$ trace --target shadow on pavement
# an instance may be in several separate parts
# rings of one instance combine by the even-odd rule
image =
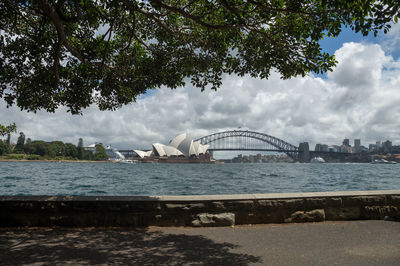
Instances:
[[[255,256],[236,253],[232,250],[239,246],[229,243],[219,243],[199,235],[167,234],[160,231],[150,231],[146,229],[67,229],[60,228],[53,229],[0,229],[0,261],[2,265],[14,265],[38,263],[49,264],[118,264],[153,265],[161,264],[176,265],[186,264],[217,265],[247,265],[251,263],[260,262],[260,258]]]

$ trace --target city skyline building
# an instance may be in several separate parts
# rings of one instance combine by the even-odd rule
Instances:
[[[354,147],[357,152],[360,151],[361,143],[360,139],[354,139]]]
[[[376,149],[378,149],[379,150],[382,146],[381,141],[376,141]]]
[[[394,145],[389,139],[383,142],[377,140],[375,144],[371,143],[366,147],[361,144],[361,139],[359,138],[354,139],[354,146],[350,146],[350,139],[344,138],[341,145],[329,145],[318,143],[315,146],[314,151],[321,152],[332,152],[355,153],[365,152],[374,153],[389,153],[396,152],[400,149],[400,145]]]
[[[383,152],[386,153],[391,153],[392,151],[392,142],[388,140],[384,142],[383,141],[382,147],[383,145]]]
[[[350,140],[347,138],[345,138],[342,143],[342,145],[349,147],[350,147]]]

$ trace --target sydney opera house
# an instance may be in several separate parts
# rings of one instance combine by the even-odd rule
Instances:
[[[198,141],[194,141],[188,134],[184,133],[177,136],[170,141],[168,145],[157,143],[152,144],[152,150],[148,151],[134,150],[135,153],[144,161],[172,162],[211,162],[211,158],[207,152],[209,145],[203,145]]]

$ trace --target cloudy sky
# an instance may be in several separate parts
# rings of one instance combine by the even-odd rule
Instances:
[[[308,141],[313,149],[315,143],[338,144],[346,137],[351,139],[360,138],[363,145],[373,143],[377,140],[391,140],[396,144],[400,144],[400,24],[396,24],[389,34],[377,38],[371,37],[365,38],[345,30],[339,38],[321,41],[324,50],[335,54],[338,63],[334,71],[321,76],[311,74],[306,77],[299,77],[288,80],[281,80],[279,74],[273,73],[268,80],[255,79],[247,76],[241,77],[225,75],[222,86],[217,92],[211,91],[202,92],[190,85],[174,90],[161,87],[150,94],[142,97],[135,103],[123,107],[117,111],[100,111],[95,107],[86,109],[82,115],[71,115],[62,107],[54,114],[42,112],[36,114],[20,111],[17,107],[7,108],[5,103],[0,98],[0,123],[5,124],[16,122],[19,131],[23,131],[27,137],[36,140],[60,140],[77,144],[79,137],[83,138],[85,144],[100,142],[122,149],[145,149],[155,142],[166,143],[179,133],[187,132],[196,137],[231,129],[240,128],[266,133],[285,140],[296,145],[301,142]],[[12,139],[16,141],[17,133]]]

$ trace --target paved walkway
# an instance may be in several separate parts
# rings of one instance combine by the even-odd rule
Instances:
[[[265,225],[210,228],[167,228],[153,227],[142,229],[109,229],[87,228],[83,229],[47,228],[25,229],[0,229],[0,265],[43,264],[49,265],[82,264],[121,264],[146,265],[310,265],[400,265],[400,223],[385,221],[356,221],[352,222],[334,222],[299,224]]]

